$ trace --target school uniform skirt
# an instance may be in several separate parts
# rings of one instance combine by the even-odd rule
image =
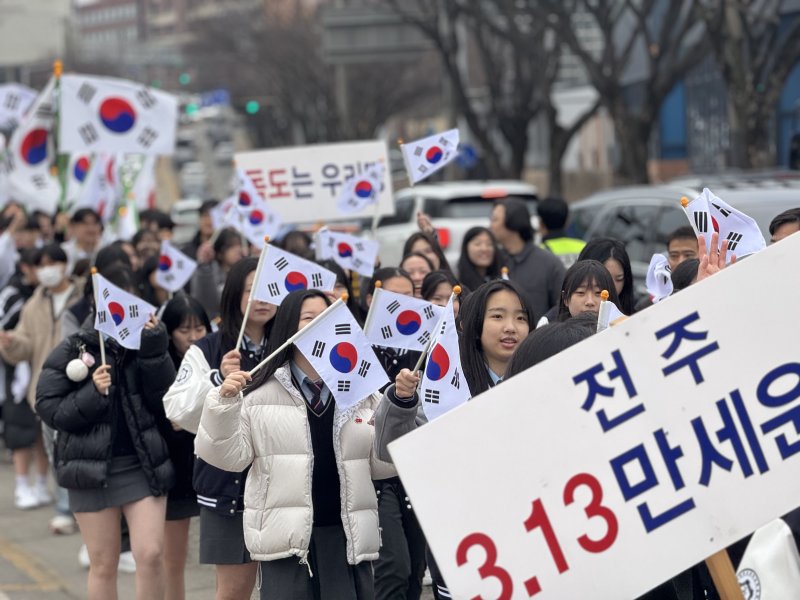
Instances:
[[[97,512],[112,507],[120,507],[152,495],[147,479],[137,456],[131,456],[113,457],[110,465],[105,487],[94,489],[68,489],[70,511],[75,512]]]

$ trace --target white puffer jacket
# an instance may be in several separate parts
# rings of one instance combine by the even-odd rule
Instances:
[[[313,522],[312,492],[313,452],[305,400],[292,382],[288,363],[279,368],[267,382],[244,398],[220,398],[218,388],[213,389],[206,398],[195,443],[196,454],[208,463],[228,471],[242,471],[252,463],[245,485],[244,538],[253,560],[268,561],[297,556],[304,562],[308,552]],[[333,440],[339,474],[343,526],[347,541],[347,556],[349,565],[377,559],[380,545],[376,494],[371,480],[391,475],[391,467],[373,457],[374,428],[372,418],[380,397],[374,393],[346,411],[335,410]]]

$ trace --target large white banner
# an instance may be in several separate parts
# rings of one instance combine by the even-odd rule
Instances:
[[[454,598],[535,598],[613,600],[635,597],[748,534],[770,520],[800,506],[800,328],[800,286],[792,275],[800,272],[800,235],[793,236],[520,374],[389,446],[424,532]]]
[[[290,147],[237,153],[235,157],[236,167],[244,170],[251,179],[259,192],[278,213],[285,223],[323,222],[389,214],[394,214],[393,196],[386,144],[381,141],[365,141]],[[342,213],[337,207],[337,202],[346,180],[366,176],[368,168],[376,163],[382,163],[387,167],[383,171],[383,186],[379,192],[377,208],[373,203],[355,213]]]

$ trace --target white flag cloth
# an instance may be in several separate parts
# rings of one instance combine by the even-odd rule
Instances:
[[[609,328],[610,324],[614,322],[617,319],[625,316],[612,301],[601,301],[598,316],[598,321],[597,332],[603,331]]]
[[[722,199],[713,195],[707,188],[703,190],[709,194],[709,211],[719,233],[719,240],[720,246],[725,239],[728,243],[728,262],[730,262],[730,252],[734,253],[738,257],[750,255],[766,248],[766,242],[758,225],[754,219],[729,205]]]
[[[4,288],[15,272],[16,268],[16,263],[19,257],[16,249],[16,245],[13,237],[9,231],[5,231],[0,236],[0,288]]]
[[[323,380],[333,395],[340,410],[346,410],[385,385],[389,380],[365,335],[344,303],[338,303],[315,323],[304,329],[294,343],[295,347],[303,354]]]
[[[459,346],[453,306],[452,294],[440,320],[439,333],[428,354],[419,392],[423,410],[429,421],[438,417],[469,400],[471,396],[470,391],[461,366]]]
[[[113,338],[123,347],[134,350],[139,350],[141,342],[141,332],[150,315],[156,313],[156,308],[143,300],[125,291],[109,282],[99,274],[94,274],[93,278],[97,311],[95,319],[95,329]]]
[[[312,288],[327,291],[333,291],[336,281],[336,275],[332,272],[311,261],[306,260],[268,243],[262,252],[266,252],[262,269],[258,280],[254,284],[253,288],[254,298],[278,306],[288,294],[293,291]]]
[[[221,229],[232,225],[230,223],[238,224],[238,219],[235,208],[237,197],[231,196],[220,202],[208,212],[212,221],[212,225],[214,229]]]
[[[405,165],[411,185],[415,184],[441,169],[454,160],[458,156],[459,133],[457,129],[452,129],[439,134],[435,134],[400,146]]]
[[[783,519],[776,519],[757,529],[748,543],[744,554],[737,568],[737,577],[745,600],[782,600],[787,597],[787,590],[800,590],[800,556],[791,528]]]
[[[348,234],[322,229],[317,234],[318,238],[316,252],[320,260],[332,259],[344,269],[355,271],[366,277],[372,277],[379,249],[378,241],[361,238]]]
[[[652,298],[654,304],[662,300],[672,294],[673,288],[673,284],[671,278],[671,271],[667,257],[662,254],[654,254],[651,259],[646,276],[646,286],[648,293]]]
[[[359,212],[369,205],[377,202],[383,185],[384,167],[382,163],[376,163],[368,168],[364,173],[355,175],[345,181],[337,201],[337,208],[341,213],[350,214]]]
[[[116,215],[113,224],[114,239],[119,240],[130,241],[136,234],[140,228],[138,213],[134,200],[128,200],[120,203],[116,210]]]
[[[197,263],[192,259],[173,246],[169,241],[165,240],[161,244],[161,248],[158,266],[156,273],[156,283],[164,289],[170,292],[176,292],[184,287],[191,277],[197,267]]]
[[[50,136],[53,126],[53,100],[55,81],[52,77],[49,82],[35,100],[19,125],[10,136],[6,155],[7,165],[7,181],[10,195],[15,199],[25,204],[28,211],[39,210],[48,214],[55,214],[61,190],[58,180],[50,172],[50,166],[54,159],[53,150]]]
[[[113,78],[66,74],[61,77],[61,96],[59,142],[59,151],[63,153],[82,152],[125,152],[146,154],[169,155],[174,153],[178,112],[178,102],[175,96],[131,81]]]
[[[264,237],[276,238],[283,222],[279,214],[272,208],[268,204],[257,190],[250,177],[241,169],[237,169],[236,179],[237,183],[237,190],[232,198],[232,202],[236,209],[236,213],[228,216],[227,226],[233,226],[239,229],[249,242],[258,248],[263,249],[265,244]]]
[[[10,83],[0,85],[0,128],[5,129],[10,129],[17,126],[35,99],[37,94],[36,90],[20,84],[14,83]]]
[[[117,215],[118,208],[122,205],[116,167],[116,156],[108,154],[101,154],[93,157],[87,174],[79,193],[70,208],[71,213],[83,208],[90,208],[99,214],[103,222],[107,224],[114,220]]]
[[[70,155],[67,170],[64,177],[65,181],[66,195],[66,206],[69,211],[83,203],[83,197],[84,189],[88,189],[90,182],[90,175],[93,156],[88,153],[75,153]]]
[[[441,318],[444,308],[416,298],[399,294],[376,287],[373,297],[364,330],[367,337],[373,345],[385,346],[420,351],[425,351]]]
[[[153,155],[130,155],[118,156],[115,162],[116,167],[116,186],[121,196],[126,185],[128,187],[127,198],[135,203],[136,208],[140,211],[154,208],[155,204],[156,182],[156,175],[155,170],[158,157]]]

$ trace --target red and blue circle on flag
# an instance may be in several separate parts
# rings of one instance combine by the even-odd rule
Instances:
[[[434,145],[427,150],[425,156],[427,161],[431,164],[435,164],[439,162],[443,157],[443,153],[442,149]]]
[[[136,120],[136,113],[134,109],[128,101],[119,97],[111,97],[102,101],[99,107],[99,113],[100,119],[104,126],[113,133],[122,134],[126,133],[134,127]]]
[[[405,310],[400,313],[396,319],[396,327],[399,332],[404,335],[413,335],[420,329],[422,320],[419,314],[412,310]]]
[[[432,381],[437,381],[443,378],[449,370],[450,366],[450,359],[445,349],[440,344],[436,344],[431,353],[426,368],[426,377]]]
[[[243,190],[238,193],[238,202],[240,206],[247,207],[251,205],[252,201],[250,194]]]
[[[162,254],[159,258],[159,262],[158,267],[160,271],[168,271],[172,266],[172,261],[168,255]]]
[[[293,271],[288,273],[285,279],[284,284],[287,291],[292,292],[298,290],[304,290],[308,288],[308,282],[306,277],[302,272]]]
[[[255,209],[250,212],[248,216],[248,221],[253,225],[257,225],[261,224],[264,220],[264,215],[262,211]]]
[[[118,326],[124,321],[125,317],[125,312],[123,307],[119,303],[111,301],[108,305],[108,309],[115,324]]]
[[[356,366],[358,357],[358,353],[355,347],[351,344],[347,342],[340,342],[333,347],[329,356],[329,360],[332,366],[338,371],[345,374],[351,372]]]
[[[365,180],[361,180],[356,184],[355,189],[355,193],[357,197],[364,199],[370,198],[373,193],[373,186],[369,181]]]
[[[84,181],[90,167],[90,162],[87,156],[81,156],[75,163],[73,170],[73,175],[76,180],[80,182]]]
[[[31,166],[36,165],[44,161],[47,155],[47,149],[48,133],[46,129],[40,128],[31,130],[23,139],[20,150],[23,160]]]
[[[348,243],[342,242],[337,245],[337,251],[339,256],[343,258],[347,258],[352,257],[353,253],[352,247]]]

